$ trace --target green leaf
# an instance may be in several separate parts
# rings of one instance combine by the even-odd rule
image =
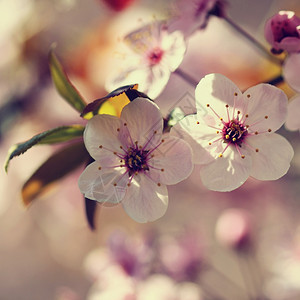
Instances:
[[[68,174],[74,170],[81,165],[87,163],[91,159],[85,147],[83,141],[71,144],[61,149],[55,153],[38,168],[34,173],[27,181],[24,185],[22,189],[22,197],[23,201],[26,206],[30,204],[36,198],[41,196],[56,182],[64,176]]]
[[[68,77],[53,51],[52,49],[49,54],[49,64],[52,78],[57,90],[62,97],[73,107],[79,112],[81,113],[84,109],[86,105],[86,104],[83,98],[68,78]]]
[[[40,144],[49,144],[58,143],[70,140],[78,137],[82,137],[84,129],[84,127],[80,125],[73,125],[69,126],[61,126],[41,133],[36,135],[30,139],[22,143],[15,144],[9,149],[7,158],[4,167],[6,172],[7,172],[10,160],[15,157],[20,155],[24,153],[33,146]]]

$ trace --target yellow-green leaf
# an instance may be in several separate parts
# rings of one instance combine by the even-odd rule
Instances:
[[[49,54],[49,64],[52,78],[57,90],[62,97],[73,107],[79,112],[82,113],[86,105],[86,104],[83,98],[74,86],[70,81],[66,73],[63,69],[62,65],[61,65],[53,51],[52,49]]]
[[[138,85],[136,84],[132,85],[129,85],[121,87],[113,91],[103,98],[97,99],[86,106],[81,115],[84,119],[89,119],[98,114],[107,114],[114,115],[119,117],[124,106],[135,99],[139,97],[148,98],[148,96],[141,92],[137,91]]]
[[[73,125],[69,126],[62,126],[51,129],[41,133],[34,136],[30,139],[22,143],[15,144],[9,149],[7,157],[5,164],[5,171],[9,170],[8,169],[9,163],[11,159],[24,153],[33,146],[40,144],[49,144],[58,143],[70,140],[75,138],[82,137],[84,129],[84,127],[80,125]]]

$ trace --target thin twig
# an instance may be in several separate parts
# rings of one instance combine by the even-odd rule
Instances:
[[[181,77],[183,79],[188,83],[194,87],[196,87],[199,82],[200,81],[196,80],[179,68],[175,70],[174,73]]]
[[[231,19],[227,16],[224,16],[223,19],[237,31],[246,38],[252,43],[268,57],[272,62],[277,64],[280,65],[282,64],[282,60],[274,56],[261,44],[251,35],[242,28]]]

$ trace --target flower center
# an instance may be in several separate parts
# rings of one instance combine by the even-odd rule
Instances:
[[[157,47],[153,49],[149,52],[148,57],[148,58],[150,65],[154,65],[158,64],[161,60],[163,55],[163,50]]]
[[[223,138],[224,142],[227,143],[233,143],[238,145],[240,147],[245,137],[248,133],[247,129],[240,121],[236,120],[232,120],[229,122],[224,123],[224,126],[222,130]]]
[[[138,149],[130,147],[128,149],[126,157],[124,158],[125,162],[125,166],[126,166],[128,170],[129,176],[131,176],[136,173],[142,171],[148,171],[149,167],[147,163],[147,156],[149,151],[143,150]]]

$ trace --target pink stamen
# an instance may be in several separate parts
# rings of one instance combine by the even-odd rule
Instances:
[[[219,121],[220,119],[223,124],[224,125],[225,125],[225,121],[224,123],[223,118],[221,118],[213,108],[208,104],[207,103],[207,107],[209,107],[212,111],[217,117],[218,117]]]
[[[242,158],[246,157],[243,155],[242,154],[240,150],[238,145],[236,144],[235,143],[235,147],[237,151]]]

